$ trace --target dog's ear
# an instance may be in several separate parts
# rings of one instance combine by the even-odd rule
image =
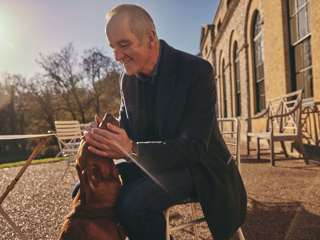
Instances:
[[[95,121],[97,125],[98,127],[101,121],[101,119],[96,113],[95,117]]]
[[[105,120],[105,124],[110,123],[113,125],[120,127],[118,126],[120,126],[119,122],[112,114],[108,113],[106,113],[103,119],[104,122]]]

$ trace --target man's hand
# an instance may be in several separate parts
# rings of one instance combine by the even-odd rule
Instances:
[[[85,141],[90,144],[88,150],[100,156],[114,158],[116,159],[121,158],[126,158],[128,154],[132,152],[132,140],[129,139],[125,130],[110,123],[107,124],[108,130],[96,128],[93,128],[88,131],[84,133]]]

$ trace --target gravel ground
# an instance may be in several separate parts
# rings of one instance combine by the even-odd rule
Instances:
[[[294,240],[320,240],[320,166],[311,165],[306,166],[303,161],[280,161],[276,163],[276,167],[271,167],[268,162],[252,160],[244,160],[242,166],[242,173],[249,196],[247,219],[242,229],[247,240],[275,240],[279,239]],[[65,161],[47,164],[33,165],[28,168],[16,186],[3,203],[2,207],[21,228],[28,239],[56,239],[59,228],[63,218],[69,212],[70,200],[70,192],[75,182],[71,172],[61,181],[62,173],[66,165]],[[4,191],[6,186],[16,174],[19,168],[11,168],[9,169],[0,169],[0,194]],[[0,214],[0,240],[10,240],[19,239]],[[174,239],[192,239],[191,228],[176,235]],[[211,239],[206,225],[202,224],[199,228],[201,239]],[[190,210],[177,206],[176,222],[181,221],[182,214],[188,214]]]

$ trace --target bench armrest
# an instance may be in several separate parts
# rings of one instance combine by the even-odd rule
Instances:
[[[269,111],[269,107],[267,107],[267,108],[263,110],[263,111],[252,117],[245,118],[246,121],[257,119],[265,117],[267,115],[268,117]]]
[[[297,102],[296,106],[293,106],[295,107],[291,110],[285,113],[281,114],[277,114],[270,116],[270,119],[277,118],[285,117],[291,115],[300,108],[300,111],[302,107],[301,102],[300,100],[299,102]]]

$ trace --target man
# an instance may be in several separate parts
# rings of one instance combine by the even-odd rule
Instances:
[[[141,165],[157,179],[153,180],[137,167],[134,162],[129,161],[119,165],[119,170],[124,182],[119,198],[117,208],[120,221],[127,231],[130,240],[165,239],[165,222],[162,212],[170,206],[189,198],[196,198],[200,203],[208,222],[209,227],[216,239],[228,239],[244,221],[246,209],[246,195],[240,175],[219,132],[215,113],[216,89],[212,68],[209,63],[201,59],[170,47],[165,41],[158,40],[153,20],[144,9],[135,5],[125,4],[114,7],[107,15],[106,33],[110,46],[114,50],[115,59],[123,65],[124,73],[121,78],[121,91],[120,128],[112,125],[108,126],[109,130],[93,129],[85,134],[85,139],[91,146],[89,150],[99,155],[116,159],[125,158],[129,155],[135,155]]]

